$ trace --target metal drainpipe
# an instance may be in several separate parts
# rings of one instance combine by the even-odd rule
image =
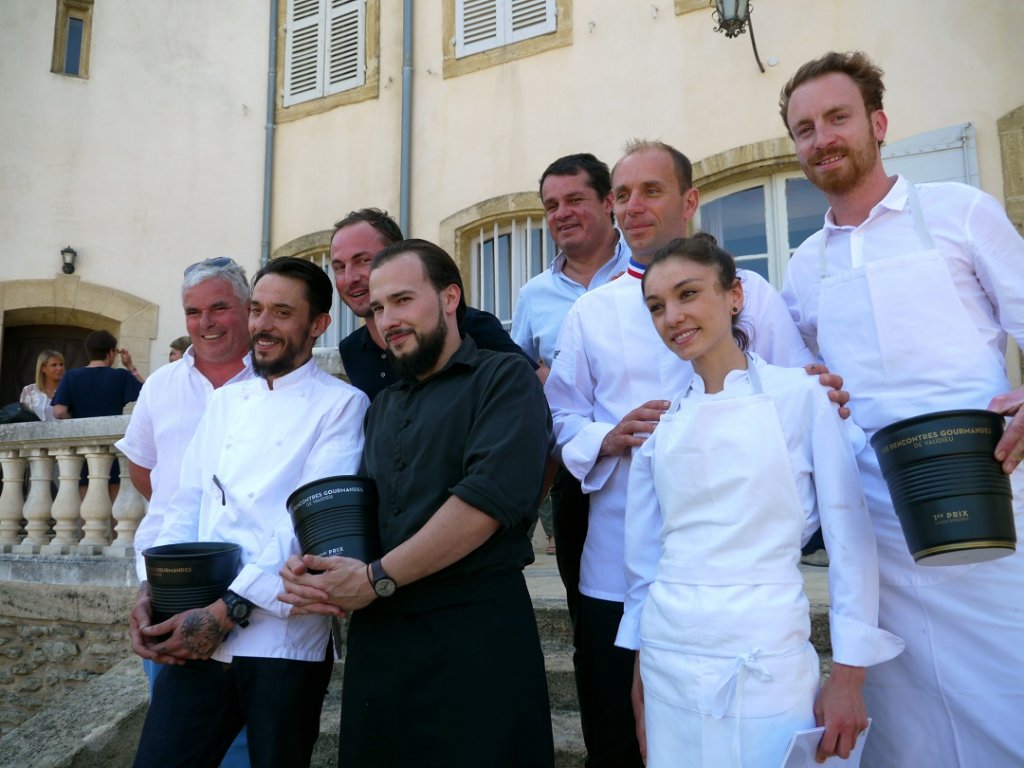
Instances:
[[[267,97],[265,136],[265,147],[262,222],[262,235],[260,259],[261,267],[266,265],[270,259],[270,240],[272,184],[274,152],[276,75],[276,55],[278,12],[278,0],[269,0],[270,10],[270,25],[268,49]]]
[[[410,217],[411,113],[412,101],[412,59],[413,35],[412,0],[403,0],[403,55],[402,88],[401,149],[399,223],[402,231],[408,238]]]

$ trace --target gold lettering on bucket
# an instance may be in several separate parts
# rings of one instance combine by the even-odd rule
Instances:
[[[933,519],[933,524],[938,525],[943,525],[958,522],[964,522],[970,520],[970,515],[969,511],[964,509],[940,513],[936,513],[932,515]]]
[[[328,499],[333,496],[339,494],[362,493],[364,489],[357,487],[342,487],[340,488],[331,488],[317,492],[306,497],[297,502],[293,507],[297,510],[301,510],[308,506],[313,505],[322,499]]]
[[[920,434],[908,437],[888,443],[881,449],[883,454],[905,447],[918,448],[954,442],[954,437],[968,435],[991,435],[993,431],[992,427],[982,426],[976,427],[965,427],[944,429]]]

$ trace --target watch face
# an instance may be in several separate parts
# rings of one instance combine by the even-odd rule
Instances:
[[[386,577],[376,581],[374,584],[375,593],[380,597],[388,597],[394,594],[396,590],[396,585],[394,581]]]

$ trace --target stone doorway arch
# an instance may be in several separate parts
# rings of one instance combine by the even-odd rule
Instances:
[[[4,348],[5,331],[10,328],[24,326],[66,326],[72,328],[109,331],[117,337],[120,345],[131,350],[134,363],[144,376],[150,371],[150,343],[156,338],[158,306],[129,293],[106,286],[85,282],[75,275],[59,275],[52,279],[0,281],[0,390],[7,398],[15,385],[25,374],[14,368],[25,365],[17,360],[31,356],[33,365],[35,353],[18,354],[19,350]]]

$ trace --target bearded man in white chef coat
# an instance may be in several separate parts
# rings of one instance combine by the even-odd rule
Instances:
[[[779,108],[807,178],[824,192],[831,206],[823,227],[793,254],[783,296],[808,346],[845,377],[855,421],[870,435],[892,422],[929,412],[972,407],[1017,414],[994,453],[1016,488],[1015,519],[1019,531],[1024,523],[1021,471],[1015,471],[1024,450],[1024,390],[1010,391],[1003,358],[1008,333],[1024,343],[1024,243],[996,200],[972,187],[949,183],[913,185],[903,177],[886,175],[879,153],[888,123],[882,108],[882,72],[863,53],[828,54],[801,67],[782,91]],[[1017,727],[1024,709],[1024,614],[1018,604],[1024,589],[1024,552],[986,563],[920,568],[909,555],[873,450],[867,448],[857,456],[879,548],[881,588],[879,626],[906,639],[907,649],[900,657],[870,670],[864,692],[874,723],[863,760],[873,766],[1006,766],[1024,764],[1024,743]]]

